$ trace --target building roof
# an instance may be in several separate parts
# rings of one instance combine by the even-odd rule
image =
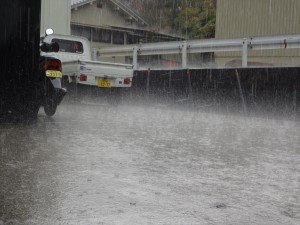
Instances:
[[[115,7],[121,10],[126,14],[132,19],[136,21],[138,23],[144,26],[148,26],[149,24],[143,19],[142,19],[140,15],[127,5],[122,2],[123,1],[117,0],[98,0],[98,1],[103,2],[107,2],[111,4]],[[74,9],[83,6],[87,4],[94,4],[92,3],[97,1],[96,0],[70,0],[71,2],[71,9]]]

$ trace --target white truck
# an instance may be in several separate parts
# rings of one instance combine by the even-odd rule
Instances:
[[[127,64],[112,63],[96,61],[92,61],[90,42],[85,38],[81,37],[64,35],[53,34],[45,37],[43,41],[47,43],[57,42],[59,45],[59,52],[43,53],[42,55],[53,57],[60,59],[62,63],[62,73],[64,78],[67,78],[70,83],[73,82],[77,84],[90,85],[97,86],[100,88],[126,88],[131,87],[133,74],[133,65]]]

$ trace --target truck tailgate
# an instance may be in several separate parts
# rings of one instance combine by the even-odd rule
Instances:
[[[67,76],[72,77],[71,80],[75,81],[81,84],[92,85],[100,87],[131,87],[131,85],[133,74],[133,66],[129,64],[123,64],[103,62],[93,61],[81,61],[77,60],[75,61],[71,61],[63,62],[63,75]]]

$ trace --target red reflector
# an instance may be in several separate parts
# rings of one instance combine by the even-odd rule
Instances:
[[[60,60],[58,59],[51,59],[47,61],[46,62],[44,66],[44,69],[47,70],[62,71],[62,65]]]
[[[80,81],[87,81],[87,76],[83,74],[81,74],[80,77]]]
[[[124,84],[129,85],[131,82],[130,78],[126,78],[125,80],[124,78]]]

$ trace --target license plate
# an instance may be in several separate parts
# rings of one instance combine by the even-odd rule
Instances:
[[[109,80],[98,80],[98,87],[104,88],[108,88],[111,87],[111,81]]]
[[[47,70],[46,73],[47,78],[48,77],[55,78],[62,78],[62,73],[59,71]]]

